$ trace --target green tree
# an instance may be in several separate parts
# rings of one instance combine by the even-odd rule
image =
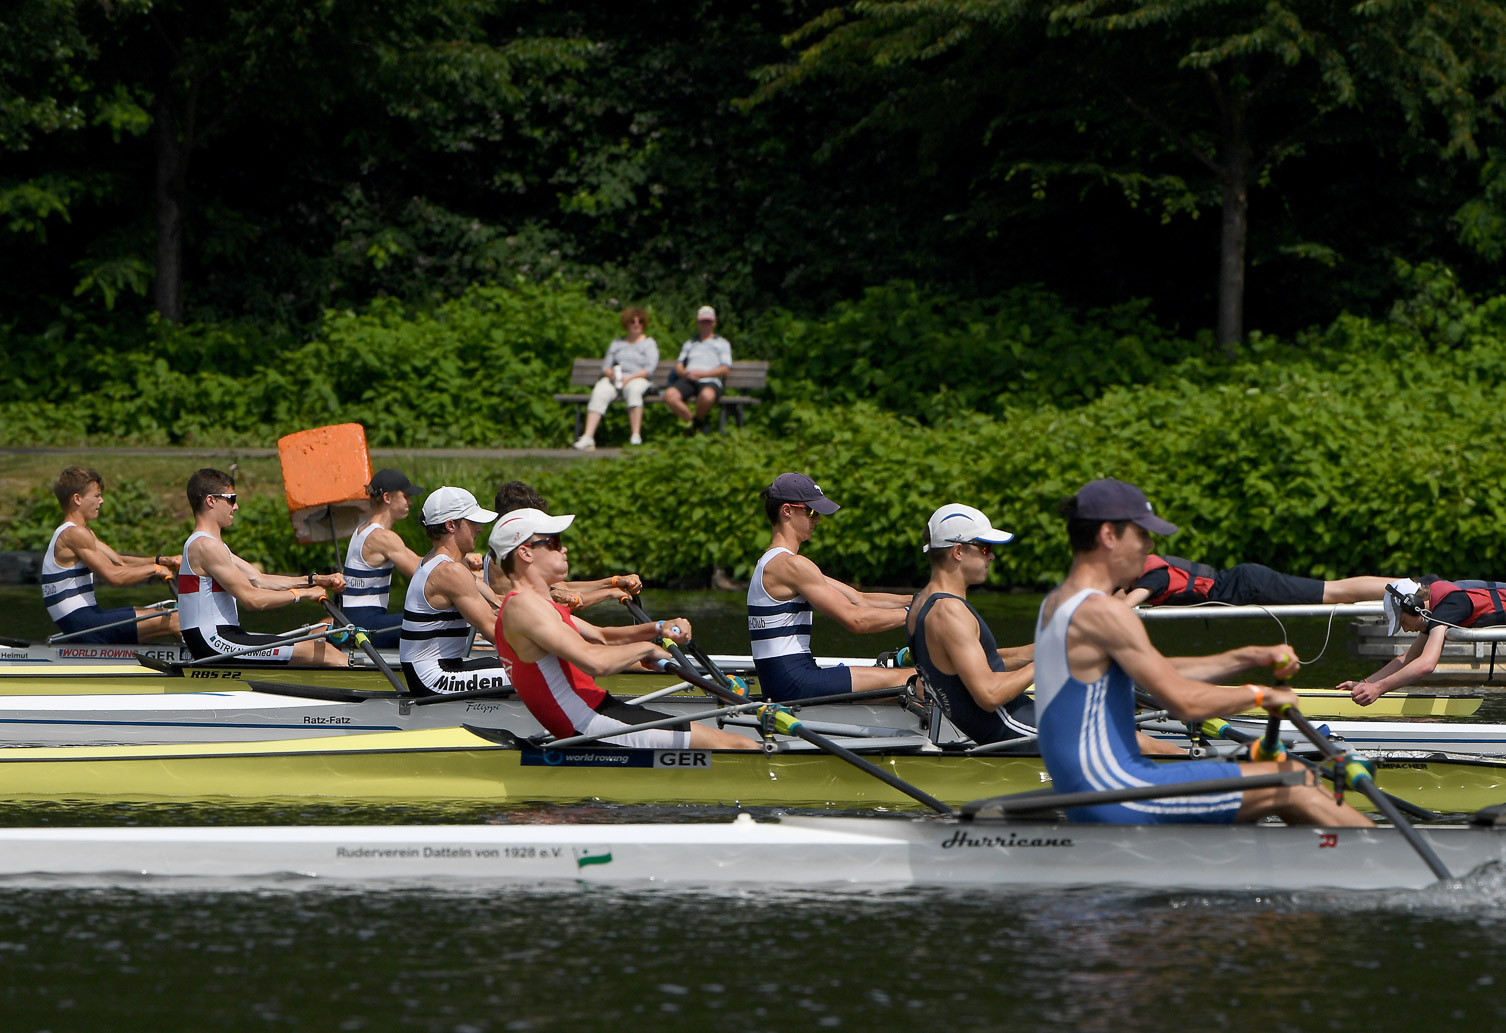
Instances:
[[[1376,148],[1394,150],[1401,128],[1447,156],[1476,157],[1480,127],[1498,122],[1506,92],[1506,10],[1492,0],[1367,0],[1357,3],[1256,0],[863,0],[814,17],[788,38],[796,59],[764,70],[754,103],[818,77],[833,77],[878,99],[854,130],[908,125],[933,145],[961,125],[972,126],[983,146],[972,187],[986,192],[1025,176],[1039,200],[1053,177],[1070,175],[1116,186],[1133,205],[1151,199],[1166,217],[1213,208],[1221,214],[1217,338],[1230,352],[1243,337],[1250,192],[1288,161],[1343,134],[1367,134]],[[1292,248],[1297,254],[1324,254],[1322,241]]]

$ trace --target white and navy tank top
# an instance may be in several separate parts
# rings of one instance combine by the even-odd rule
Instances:
[[[350,540],[343,568],[346,588],[341,597],[346,612],[375,609],[385,612],[389,603],[392,574],[395,565],[390,561],[378,567],[373,567],[364,560],[364,546],[371,532],[382,525],[367,521],[357,529]]]
[[[55,622],[69,614],[85,608],[97,608],[92,570],[81,562],[69,568],[62,568],[54,558],[58,539],[65,530],[76,525],[71,521],[66,521],[55,530],[43,557],[41,582],[43,600],[49,615]]]
[[[445,554],[436,554],[419,566],[408,586],[403,612],[399,657],[401,664],[417,666],[436,665],[440,660],[459,659],[465,655],[470,627],[469,622],[455,609],[439,611],[429,603],[426,597],[427,579],[440,562],[454,562]]]
[[[776,600],[764,588],[764,573],[768,563],[779,554],[793,554],[784,547],[773,547],[761,556],[752,575],[747,592],[748,625],[752,657],[756,661],[811,653],[810,637],[813,614],[811,605],[803,596],[797,595],[789,601]]]
[[[1066,637],[1075,612],[1090,595],[1103,593],[1085,588],[1061,603],[1046,623],[1038,619],[1035,641],[1036,700],[1040,750],[1055,790],[1062,793],[1111,790],[1239,774],[1237,765],[1219,761],[1159,765],[1140,754],[1134,719],[1134,683],[1128,674],[1114,661],[1096,681],[1088,684],[1071,675]],[[1128,817],[1110,815],[1109,820],[1159,821],[1172,820],[1227,820],[1239,807],[1242,793],[1235,792],[1132,802],[1119,805]]]
[[[215,633],[219,627],[239,627],[238,608],[235,598],[211,576],[195,572],[189,556],[189,548],[198,538],[215,538],[205,531],[196,531],[186,540],[183,548],[181,565],[176,579],[179,601],[178,607],[181,627],[186,632],[192,629],[198,631],[207,641],[215,637]]]

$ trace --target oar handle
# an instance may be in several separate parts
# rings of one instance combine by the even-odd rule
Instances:
[[[734,684],[726,675],[717,670],[692,642],[687,642],[687,646],[698,653],[698,658],[707,669],[720,687],[736,696],[738,701],[745,701],[746,697],[735,689]],[[656,623],[642,608],[638,603],[636,597],[628,596],[621,601],[636,621],[642,624],[651,624]],[[670,639],[665,638],[660,643],[681,667],[691,671],[691,665],[681,648]],[[692,683],[704,688],[699,682],[692,681]]]

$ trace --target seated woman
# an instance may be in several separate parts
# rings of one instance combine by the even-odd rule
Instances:
[[[658,344],[644,333],[650,319],[644,309],[630,306],[621,312],[621,322],[625,333],[610,344],[602,365],[602,376],[593,389],[588,405],[584,434],[574,442],[572,447],[579,450],[595,449],[595,433],[611,402],[621,394],[627,407],[630,433],[630,445],[642,445],[643,398],[653,387],[652,383],[659,360]]]

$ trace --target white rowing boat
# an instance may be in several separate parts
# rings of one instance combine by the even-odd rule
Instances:
[[[273,880],[279,886],[349,882],[403,886],[594,885],[681,890],[701,888],[835,890],[922,886],[1122,886],[1210,890],[1417,889],[1436,879],[1395,828],[1333,829],[1264,825],[1235,827],[1070,825],[1044,822],[888,818],[794,817],[759,822],[744,814],[729,822],[698,823],[142,828],[0,828],[0,878],[75,877],[140,887],[150,880],[188,880],[186,887],[252,888]],[[1456,877],[1506,859],[1506,831],[1486,827],[1436,826],[1418,830]]]

